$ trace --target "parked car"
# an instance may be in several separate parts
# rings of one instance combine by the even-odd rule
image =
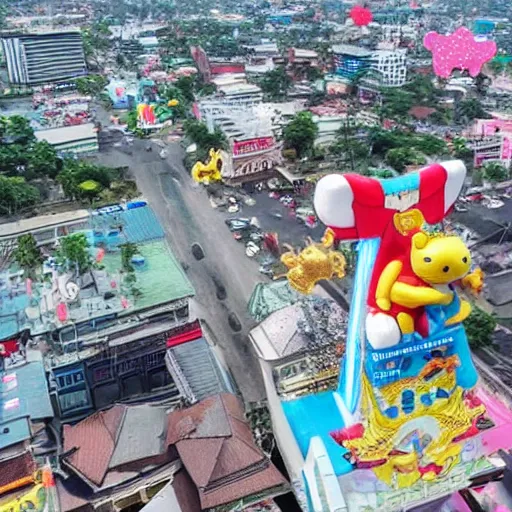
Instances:
[[[199,244],[195,243],[194,243],[191,248],[194,258],[198,261],[202,260],[205,256],[204,252],[202,248]]]

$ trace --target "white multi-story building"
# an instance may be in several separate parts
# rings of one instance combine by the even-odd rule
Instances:
[[[82,37],[79,31],[66,31],[64,32],[50,32],[39,34],[23,34],[3,35],[1,39],[3,51],[7,65],[8,74],[10,83],[16,85],[33,85],[50,83],[86,75],[87,73]]]
[[[380,85],[388,87],[399,87],[405,84],[407,75],[406,54],[406,50],[378,50],[373,52],[370,61],[370,69],[379,74],[381,79],[381,83]]]

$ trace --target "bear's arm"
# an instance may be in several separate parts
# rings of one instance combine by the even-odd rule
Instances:
[[[446,294],[438,291],[433,288],[424,286],[415,286],[400,282],[395,282],[391,290],[390,298],[392,302],[404,307],[413,309],[419,307],[430,305],[449,305],[453,299],[453,294],[449,293]]]
[[[385,267],[379,278],[376,290],[376,296],[375,296],[377,305],[384,311],[389,311],[391,307],[390,296],[392,288],[394,284],[399,276],[403,266],[401,261],[394,260]]]

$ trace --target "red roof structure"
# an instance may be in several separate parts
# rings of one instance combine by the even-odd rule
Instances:
[[[28,481],[23,484],[22,480],[27,479],[32,476],[32,475],[36,469],[36,464],[32,455],[28,450],[20,455],[0,462],[0,489],[20,481],[20,485],[18,486],[26,485],[31,482]]]
[[[64,425],[64,451],[68,453],[64,458],[65,462],[79,476],[99,488],[106,483],[121,483],[125,478],[129,479],[133,477],[133,471],[141,471],[147,466],[160,466],[178,458],[166,448],[165,441],[165,432],[166,416],[165,409],[146,404],[137,406],[116,405],[107,410],[98,412],[73,426]]]
[[[431,116],[432,114],[436,112],[436,109],[431,107],[423,106],[413,106],[409,111],[408,113],[413,117],[418,120],[424,120]]]
[[[250,428],[245,419],[242,405],[235,395],[224,394],[210,397],[186,409],[170,412],[168,419],[168,428],[166,442],[168,446],[175,445],[184,466],[198,489],[202,509],[209,509],[267,491],[276,491],[281,487],[279,494],[285,491],[286,481],[275,467],[254,443]]]

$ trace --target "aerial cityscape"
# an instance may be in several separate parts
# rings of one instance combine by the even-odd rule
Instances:
[[[512,512],[512,3],[504,0],[258,0],[254,1],[0,0],[0,512]]]

